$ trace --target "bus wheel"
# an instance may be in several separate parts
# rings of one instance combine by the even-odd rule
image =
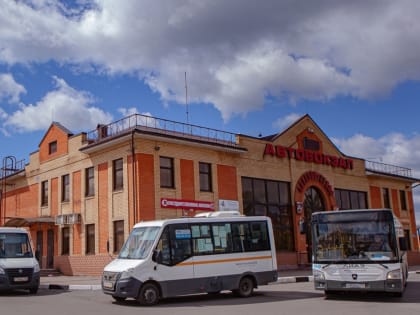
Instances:
[[[233,293],[238,296],[243,297],[247,297],[251,296],[253,292],[254,286],[253,280],[249,277],[244,277],[240,280],[238,289],[234,290]]]
[[[159,290],[156,284],[152,283],[146,283],[141,287],[137,300],[141,305],[148,306],[154,305],[158,303],[159,299]]]

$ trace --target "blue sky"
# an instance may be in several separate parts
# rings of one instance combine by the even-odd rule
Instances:
[[[40,141],[52,121],[57,121],[75,133],[94,129],[98,123],[109,123],[135,112],[168,119],[254,136],[277,133],[305,114],[310,114],[315,121],[345,154],[410,168],[414,177],[420,178],[420,135],[419,131],[420,105],[420,24],[416,15],[420,10],[420,2],[415,0],[338,1],[326,0],[301,1],[201,0],[152,1],[134,0],[117,1],[111,0],[24,0],[20,1],[0,0],[0,157],[11,156],[28,161],[30,153],[37,150]],[[417,219],[420,223],[420,186],[414,189]],[[185,72],[188,86],[188,119],[185,104]]]

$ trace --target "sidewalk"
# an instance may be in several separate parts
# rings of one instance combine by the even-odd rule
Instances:
[[[40,284],[40,289],[61,290],[101,290],[101,276],[65,276],[61,275],[59,276],[49,276],[41,277]],[[305,282],[313,281],[312,270],[308,268],[303,269],[278,270],[278,281],[275,283],[282,283]],[[409,273],[415,273],[420,274],[420,266],[409,266]]]

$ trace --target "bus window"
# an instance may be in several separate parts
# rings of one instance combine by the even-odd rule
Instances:
[[[188,224],[174,224],[169,227],[172,264],[176,264],[181,262],[187,259],[192,256],[191,245],[191,231]]]
[[[194,255],[197,255],[212,254],[214,249],[213,242],[211,234],[211,229],[209,224],[198,224],[196,225],[191,225],[192,236],[193,240],[193,249]]]

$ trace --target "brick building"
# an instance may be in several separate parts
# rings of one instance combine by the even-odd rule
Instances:
[[[39,150],[31,154],[29,163],[20,165],[11,157],[4,158],[1,178],[2,190],[0,225],[25,226],[29,229],[43,268],[55,268],[68,275],[100,274],[103,268],[117,253],[136,221],[190,216],[201,211],[238,210],[247,215],[267,215],[272,218],[275,234],[279,268],[291,268],[310,262],[311,240],[309,234],[299,232],[299,221],[309,222],[313,211],[366,208],[391,208],[401,220],[409,246],[409,262],[420,264],[419,241],[417,236],[412,187],[420,181],[412,177],[410,169],[378,163],[369,162],[359,158],[346,156],[331,142],[310,116],[306,115],[280,134],[257,138],[135,114],[108,125],[98,125],[96,130],[86,133],[74,134],[58,123],[52,123],[39,145]]]

